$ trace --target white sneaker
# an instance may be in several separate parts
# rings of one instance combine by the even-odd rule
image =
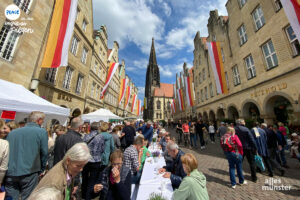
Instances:
[[[235,189],[236,187],[236,185],[234,185],[233,184],[232,189]]]
[[[238,184],[242,186],[243,185],[247,185],[247,181],[245,180],[243,181],[245,182]]]

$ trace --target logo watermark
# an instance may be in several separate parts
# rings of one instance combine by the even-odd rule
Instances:
[[[19,7],[14,4],[10,4],[12,5],[8,5],[5,10],[5,15],[8,20],[17,20],[20,16],[21,12],[19,8]]]
[[[262,186],[262,190],[267,191],[287,191],[291,190],[291,185],[283,185],[281,179],[279,178],[280,179],[272,178],[267,178],[269,179],[265,179],[265,184],[266,185]]]

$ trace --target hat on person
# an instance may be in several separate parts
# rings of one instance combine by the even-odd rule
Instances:
[[[224,125],[226,123],[222,122],[221,121],[221,125]]]

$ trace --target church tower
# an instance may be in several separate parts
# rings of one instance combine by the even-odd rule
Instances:
[[[153,113],[154,109],[153,105],[154,101],[153,100],[154,88],[156,87],[160,87],[160,76],[159,69],[157,63],[155,50],[154,43],[154,38],[152,38],[152,43],[150,53],[149,62],[147,68],[146,78],[145,89],[145,96],[147,100],[146,102],[147,104],[147,109],[144,109],[144,114],[143,118],[149,120],[153,120]]]

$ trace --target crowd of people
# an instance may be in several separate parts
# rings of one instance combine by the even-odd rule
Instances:
[[[216,126],[213,122],[205,123],[200,120],[196,122],[186,120],[183,124],[180,119],[177,124],[174,124],[178,137],[178,143],[184,143],[184,146],[197,149],[198,137],[201,150],[203,150],[208,142],[208,138],[210,138],[211,143],[215,144],[215,136],[220,137],[220,143],[229,164],[229,170],[230,180],[232,188],[236,188],[235,171],[237,171],[240,186],[248,182],[244,179],[242,165],[244,159],[246,156],[251,172],[251,181],[257,182],[257,178],[256,173],[262,171],[260,166],[266,168],[270,177],[274,177],[274,171],[277,170],[280,176],[284,176],[285,172],[284,168],[288,169],[289,167],[286,160],[286,153],[290,152],[292,158],[297,158],[300,162],[300,137],[299,133],[295,133],[291,134],[287,126],[280,122],[276,125],[268,125],[265,123],[261,123],[255,122],[250,130],[246,125],[245,120],[239,118],[234,125],[234,123],[229,124],[222,122],[218,128]]]
[[[174,199],[208,199],[205,176],[198,169],[198,162],[194,155],[185,153],[180,149],[174,137],[157,123],[138,121],[127,121],[123,123],[110,123],[101,121],[89,123],[82,120],[80,116],[73,118],[66,127],[57,123],[52,125],[47,131],[43,126],[45,118],[45,114],[41,112],[33,112],[27,117],[27,122],[19,125],[12,121],[5,123],[0,119],[0,178],[1,192],[5,192],[5,199],[56,199],[67,200],[78,199],[125,200],[131,199],[131,184],[139,184],[146,158],[152,156],[148,148],[154,141],[161,149],[167,165],[158,170],[164,178],[170,179],[174,191]]]
[[[252,181],[257,182],[256,172],[260,170],[257,166],[256,156],[260,156],[271,178],[276,170],[282,177],[285,173],[285,168],[289,168],[285,157],[287,151],[291,151],[291,156],[300,160],[299,149],[299,137],[297,133],[289,134],[288,128],[279,122],[279,126],[255,123],[252,129],[246,128],[244,119],[238,119],[235,124],[220,123],[220,128],[211,122],[207,124],[200,120],[196,122],[179,120],[175,127],[178,138],[173,137],[158,123],[138,121],[126,121],[122,123],[110,123],[101,121],[89,123],[82,120],[80,116],[71,119],[67,127],[57,123],[52,125],[48,130],[42,127],[46,115],[41,112],[32,112],[27,119],[27,123],[22,122],[18,124],[13,121],[5,123],[0,119],[0,180],[1,192],[6,192],[6,199],[60,199],[64,200],[75,199],[127,200],[131,199],[131,184],[139,184],[146,158],[152,156],[148,148],[153,142],[159,145],[166,163],[164,167],[158,170],[164,178],[170,179],[174,192],[173,199],[209,199],[206,187],[206,178],[198,169],[198,162],[194,155],[189,153],[185,154],[179,145],[183,145],[190,148],[198,148],[198,142],[201,150],[204,150],[209,141],[215,146],[216,136],[220,138],[220,143],[229,164],[229,172],[231,187],[235,188],[237,184],[234,171],[237,171],[239,185],[248,184],[244,177],[242,165],[244,157],[246,157],[250,167]]]

